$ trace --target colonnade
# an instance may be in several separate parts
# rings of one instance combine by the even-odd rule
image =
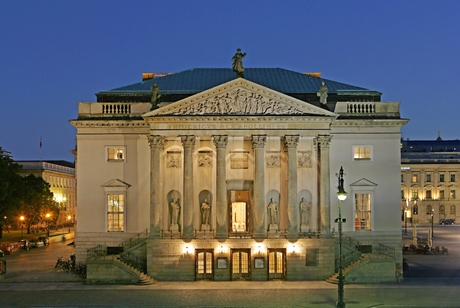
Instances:
[[[254,152],[254,175],[252,216],[254,237],[259,238],[265,237],[265,214],[266,210],[265,199],[265,151],[266,135],[252,135],[251,139]],[[228,140],[228,135],[213,135],[213,141],[216,148],[216,238],[227,238],[229,227],[227,195],[226,168],[226,156]],[[330,204],[329,200],[330,190],[329,146],[331,139],[331,135],[318,135],[314,140],[317,156],[319,179],[319,198],[318,207],[320,232],[327,235],[330,231]],[[163,214],[163,208],[160,201],[160,159],[164,144],[164,137],[157,135],[150,135],[148,139],[150,147],[150,220],[151,238],[159,238],[162,226],[161,221]],[[287,153],[287,199],[288,237],[297,237],[299,233],[299,221],[297,193],[297,146],[299,142],[299,135],[284,135],[284,143]],[[196,137],[192,135],[180,135],[181,140],[184,151],[183,174],[183,192],[184,200],[194,200],[193,173],[193,151]],[[183,238],[193,238],[193,206],[183,204]]]

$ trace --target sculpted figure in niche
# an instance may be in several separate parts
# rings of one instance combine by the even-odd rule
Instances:
[[[299,204],[301,216],[301,224],[309,225],[310,216],[310,213],[311,203],[306,201],[304,198],[302,198],[300,204]]]
[[[271,198],[268,207],[268,211],[270,218],[270,224],[276,224],[278,212],[278,205],[274,200],[273,202],[273,198]]]
[[[173,198],[170,204],[171,210],[171,224],[178,224],[178,220],[180,211],[180,205],[179,198],[175,199]]]
[[[238,47],[237,52],[233,57],[232,60],[233,64],[232,65],[233,70],[237,75],[237,77],[244,77],[244,69],[243,65],[242,60],[246,55],[246,53],[241,53],[241,49],[239,48]]]
[[[320,97],[320,102],[321,104],[325,104],[327,103],[328,91],[328,87],[326,86],[324,81],[322,81],[322,84],[318,92],[317,91],[317,96]]]
[[[204,199],[204,200],[201,205],[202,221],[202,225],[209,225],[209,221],[210,211],[211,208],[207,199]]]
[[[158,101],[161,96],[159,88],[155,82],[151,88],[151,101],[152,107],[151,105],[151,110],[157,109],[158,107],[157,102],[158,104]]]

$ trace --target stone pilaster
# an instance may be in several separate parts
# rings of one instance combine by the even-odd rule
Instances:
[[[216,219],[217,217],[216,236],[218,238],[224,238],[228,237],[229,225],[228,208],[227,199],[226,176],[226,149],[228,141],[228,135],[213,135],[213,141],[217,151],[216,158],[217,162],[216,167]]]
[[[255,171],[254,182],[254,204],[252,208],[253,227],[254,237],[260,238],[265,236],[265,213],[266,215],[265,196],[264,170],[265,165],[264,148],[266,140],[266,135],[252,135],[252,143],[254,151],[254,167]]]
[[[162,209],[159,202],[160,198],[160,182],[159,178],[160,170],[160,154],[163,149],[164,139],[162,136],[156,135],[152,135],[148,137],[148,141],[150,146],[150,238],[160,238],[161,224],[160,219],[162,216]]]
[[[330,235],[331,228],[330,221],[330,149],[329,149],[332,136],[328,135],[318,135],[315,139],[316,144],[318,148],[319,154],[318,165],[319,163],[319,208],[318,212],[320,213],[320,230],[323,235]]]
[[[193,174],[193,151],[196,137],[192,135],[181,135],[181,140],[184,150],[184,159],[183,188],[182,214],[183,220],[183,227],[182,229],[184,238],[193,238],[193,215],[194,203]]]
[[[284,138],[284,144],[288,154],[287,163],[287,203],[288,229],[288,237],[295,237],[299,235],[299,212],[297,202],[297,157],[297,147],[299,140],[299,135],[285,135]]]

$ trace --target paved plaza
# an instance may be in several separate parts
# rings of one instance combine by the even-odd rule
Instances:
[[[306,281],[298,282],[278,281],[256,282],[251,281],[221,282],[204,281],[194,282],[159,282],[149,286],[126,285],[86,285],[80,277],[53,268],[58,257],[68,258],[74,251],[74,247],[65,242],[56,241],[49,246],[20,252],[3,258],[7,263],[7,272],[0,280],[0,307],[333,307],[337,298],[337,286],[323,281]],[[459,307],[458,292],[460,288],[460,255],[459,242],[460,226],[435,226],[434,245],[442,245],[449,248],[449,255],[430,255],[404,254],[410,268],[405,274],[404,280],[398,283],[363,285],[345,285],[345,301],[348,307]],[[407,236],[403,226],[403,238],[405,242],[412,242],[412,229],[409,225]],[[419,226],[417,235],[425,238],[428,226]]]

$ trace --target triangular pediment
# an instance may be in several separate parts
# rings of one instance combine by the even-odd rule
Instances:
[[[129,188],[131,185],[125,182],[118,179],[113,179],[103,185],[102,186],[102,187],[109,188]]]
[[[377,186],[377,184],[364,178],[361,179],[351,184],[350,185],[350,186],[355,187],[359,186],[363,187],[364,186],[369,187],[373,187]]]
[[[238,78],[171,104],[167,105],[143,115],[145,118],[163,116],[239,116],[302,115],[310,115],[336,117],[335,113],[329,111],[268,88],[242,78]]]

